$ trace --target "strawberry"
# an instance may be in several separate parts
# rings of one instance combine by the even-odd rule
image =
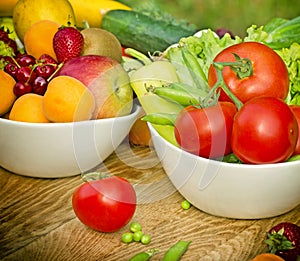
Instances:
[[[265,241],[269,248],[270,253],[275,254],[281,257],[286,261],[296,261],[300,256],[300,228],[298,225],[288,222],[282,222],[271,228],[267,234],[267,238]]]
[[[53,41],[53,47],[59,63],[64,62],[74,57],[76,57],[80,55],[83,48],[84,39],[83,36],[80,31],[73,27],[60,27],[59,29],[54,36]]]

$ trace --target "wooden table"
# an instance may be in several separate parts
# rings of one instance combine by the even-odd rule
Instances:
[[[152,241],[148,246],[137,243],[125,244],[121,242],[121,235],[128,230],[128,225],[117,232],[111,233],[101,233],[88,228],[77,219],[72,209],[71,202],[72,193],[82,182],[80,175],[72,177],[57,179],[42,179],[26,177],[14,174],[0,168],[0,260],[110,260],[126,260],[134,254],[152,248],[157,248],[161,251],[150,260],[160,260],[166,250],[178,240],[191,240],[192,242],[182,260],[229,260],[248,261],[257,254],[268,251],[264,242],[266,231],[275,224],[284,221],[290,221],[300,225],[300,206],[288,213],[277,217],[259,220],[238,220],[216,217],[205,213],[193,207],[188,210],[183,210],[180,205],[183,198],[174,188],[168,179],[159,162],[153,149],[147,148],[130,148],[126,139],[108,159],[99,166],[99,170],[108,172],[125,177],[135,185],[138,198],[138,205],[132,221],[136,221],[140,223],[144,232],[151,235]]]

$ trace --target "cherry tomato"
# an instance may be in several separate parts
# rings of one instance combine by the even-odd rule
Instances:
[[[292,112],[293,112],[298,124],[298,128],[299,132],[298,133],[298,137],[296,147],[294,151],[293,155],[297,155],[300,154],[300,106],[294,105],[290,105],[291,110],[292,108]]]
[[[102,179],[85,182],[77,188],[73,194],[72,200],[73,210],[80,221],[87,226],[93,229],[103,232],[114,232],[125,226],[131,219],[135,212],[136,206],[136,194],[132,185],[125,179],[115,176],[110,176]]]
[[[286,160],[293,154],[296,144],[298,136],[298,127],[296,119],[288,105],[281,100],[273,97],[258,97],[251,100],[244,104],[237,113],[233,124],[232,135],[232,148],[234,153],[242,162],[255,164],[268,163],[273,163],[282,162]]]
[[[216,105],[203,108],[199,108],[192,106],[188,106],[181,111],[176,119],[174,131],[175,137],[181,148],[191,153],[207,158],[214,158],[221,157],[230,153],[231,153],[231,146],[230,142],[233,120],[234,116],[237,111],[236,106],[230,102],[220,102]]]
[[[236,44],[229,47],[220,52],[214,59],[215,62],[232,62],[236,61],[234,54],[237,54],[241,59],[246,58],[250,59],[253,71],[251,76],[243,78],[239,78],[236,72],[230,66],[225,66],[222,72],[224,80],[226,84],[234,95],[243,103],[255,97],[262,96],[267,96],[276,97],[281,99],[285,99],[289,90],[289,78],[287,69],[285,63],[277,53],[265,45],[257,42],[245,42]],[[213,65],[210,66],[208,74],[208,82],[211,87],[217,82],[217,78],[216,71]],[[221,89],[219,101],[231,101],[229,97]]]

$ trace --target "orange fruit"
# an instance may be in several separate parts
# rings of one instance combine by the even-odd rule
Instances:
[[[83,83],[76,79],[72,77],[68,76],[57,76],[50,81],[48,85],[47,89],[44,95],[43,107],[45,115],[50,121],[57,122],[67,122],[87,120],[91,119],[95,106],[95,102],[93,94],[89,90]]]
[[[16,82],[13,77],[9,75],[9,74],[2,70],[0,70],[0,116],[1,116],[8,112],[11,108],[13,104],[16,99],[16,97],[13,91],[14,86]]]
[[[284,261],[284,259],[274,254],[268,253],[263,253],[258,255],[253,259],[250,261]]]
[[[40,20],[32,25],[26,32],[24,38],[24,44],[27,54],[29,54],[33,56],[37,59],[43,54],[47,54],[56,59],[56,56],[53,47],[53,38],[55,34],[60,26],[61,25],[56,22],[48,20]]]
[[[43,112],[43,96],[36,94],[32,93],[28,93],[19,97],[15,102],[13,106],[9,115],[9,119],[12,120],[25,122],[40,123],[49,123],[49,121],[45,116]]]
[[[139,118],[135,121],[135,122],[131,128],[128,136],[130,144],[132,145],[141,146],[152,146],[152,144],[151,135],[148,127],[147,122],[141,119],[143,116]]]

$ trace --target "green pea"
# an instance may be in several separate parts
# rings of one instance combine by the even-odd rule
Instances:
[[[141,231],[141,225],[140,224],[136,222],[132,222],[130,225],[130,231],[134,233],[134,232]]]
[[[146,261],[150,259],[155,253],[159,252],[159,250],[157,249],[150,249],[150,250],[143,252],[141,252],[135,255],[128,260],[130,261]]]
[[[167,251],[164,255],[162,261],[176,261],[180,260],[180,259],[187,250],[189,245],[192,242],[190,241],[179,241],[167,250]]]
[[[122,242],[127,243],[131,243],[133,240],[133,233],[127,232],[123,234],[121,240],[122,238]]]
[[[137,231],[133,233],[133,239],[136,243],[137,242],[141,241],[142,236],[144,235],[142,231]]]
[[[191,206],[190,202],[186,200],[185,200],[181,202],[181,207],[185,210],[189,209]]]
[[[147,234],[146,234],[142,235],[142,236],[140,240],[142,244],[149,244],[151,241],[151,236]]]

